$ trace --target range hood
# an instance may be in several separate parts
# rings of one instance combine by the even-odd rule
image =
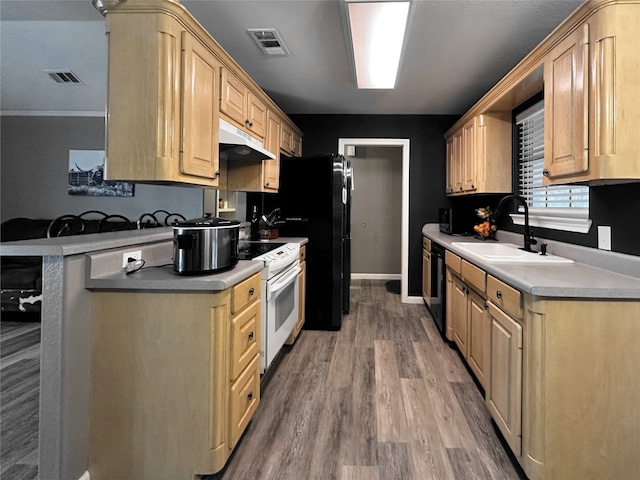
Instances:
[[[237,161],[252,161],[273,160],[276,158],[274,154],[264,149],[263,143],[230,123],[223,119],[219,119],[220,126],[219,135],[219,150],[226,155],[228,160]]]

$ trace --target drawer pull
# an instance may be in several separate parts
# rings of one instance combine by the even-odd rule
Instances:
[[[249,294],[251,296],[253,296],[255,291],[253,287],[251,289],[250,287]]]
[[[498,299],[502,298],[502,292],[499,290],[496,291],[496,296]]]
[[[251,390],[247,395],[247,397],[248,401],[252,401],[253,399],[253,393]]]
[[[254,339],[254,333],[253,331],[248,334],[248,340],[251,341]]]

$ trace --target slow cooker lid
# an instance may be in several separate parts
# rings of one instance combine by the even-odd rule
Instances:
[[[239,220],[234,220],[217,217],[213,217],[211,213],[205,213],[203,217],[196,218],[178,222],[173,225],[176,227],[227,227],[236,226],[240,224]]]

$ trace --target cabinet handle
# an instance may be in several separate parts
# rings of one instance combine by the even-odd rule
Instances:
[[[266,182],[265,185],[265,187],[269,187],[269,182]]]
[[[220,172],[221,171],[217,170],[214,175],[219,178],[220,176]]]
[[[245,119],[245,123],[248,127],[252,127],[253,125],[253,124],[248,118],[246,121]]]
[[[484,309],[487,310],[488,310],[489,306],[488,308],[488,303],[486,302],[484,302]]]
[[[502,295],[501,291],[497,290],[496,292],[496,296],[498,299],[502,298]]]
[[[248,401],[252,401],[253,397],[253,393],[251,390],[247,395],[247,397]]]
[[[471,187],[471,189],[475,189],[476,188],[475,185],[472,184]]]
[[[254,339],[254,333],[253,331],[249,333],[248,336],[248,340],[250,340],[250,341]]]
[[[254,292],[254,288],[252,288],[254,287],[250,288],[249,293],[250,296],[253,296]]]
[[[543,176],[544,176],[548,177],[549,175],[549,170],[547,169],[543,169]]]

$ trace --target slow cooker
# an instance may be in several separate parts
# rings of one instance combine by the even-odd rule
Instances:
[[[203,217],[178,222],[173,225],[173,269],[180,274],[205,274],[219,272],[231,268],[237,264],[238,258],[239,221],[215,217],[206,212]]]

